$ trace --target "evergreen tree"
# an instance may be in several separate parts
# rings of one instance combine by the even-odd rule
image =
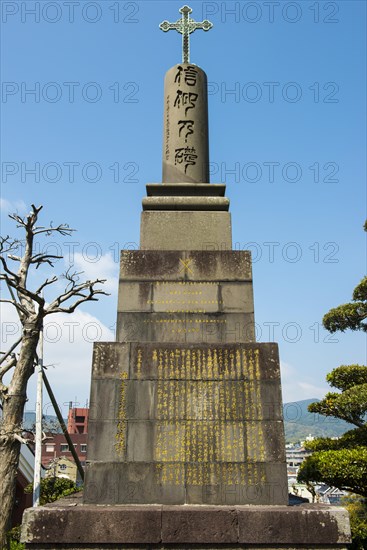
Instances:
[[[331,387],[340,391],[330,392],[320,401],[309,405],[308,411],[346,421],[355,427],[337,439],[318,438],[306,444],[306,448],[313,451],[312,455],[305,459],[299,470],[298,481],[307,483],[314,482],[324,483],[352,493],[346,503],[350,516],[353,540],[352,548],[361,549],[367,548],[367,367],[358,365],[343,365],[334,369],[326,378]],[[323,326],[332,333],[349,329],[367,332],[367,277],[364,277],[354,290],[351,303],[344,304],[330,310],[323,318]],[[367,232],[367,221],[363,227]]]

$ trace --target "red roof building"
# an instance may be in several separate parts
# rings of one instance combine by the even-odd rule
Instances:
[[[63,434],[48,434],[47,439],[42,444],[42,456],[41,454],[42,465],[47,468],[55,459],[64,456],[73,461],[73,458],[67,442]],[[83,467],[85,465],[87,449],[87,433],[78,433],[74,434],[70,434],[71,439],[80,461]]]
[[[69,434],[86,434],[88,431],[88,420],[89,408],[69,408],[67,428]]]
[[[89,408],[74,408],[70,407],[68,415],[67,430],[70,436],[82,466],[85,466],[87,447],[88,419]],[[42,465],[47,468],[59,457],[65,457],[73,460],[69,446],[63,434],[47,434],[47,438],[42,444]]]

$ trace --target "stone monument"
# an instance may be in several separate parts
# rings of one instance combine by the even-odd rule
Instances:
[[[121,252],[116,343],[95,343],[93,358],[87,465],[83,501],[74,507],[57,504],[28,512],[23,533],[27,548],[124,548],[133,543],[135,548],[163,548],[178,544],[185,547],[219,548],[229,545],[233,548],[345,548],[349,538],[347,513],[343,510],[327,507],[289,507],[278,351],[276,343],[255,343],[251,257],[249,251],[232,251],[229,201],[225,196],[225,185],[209,183],[207,79],[204,71],[189,61],[189,34],[197,29],[209,30],[212,26],[207,20],[197,24],[190,16],[191,9],[185,5],[181,10],[182,18],[175,23],[163,22],[159,27],[165,31],[176,29],[183,37],[183,61],[166,73],[164,92],[163,182],[148,184],[142,212],[140,250]]]

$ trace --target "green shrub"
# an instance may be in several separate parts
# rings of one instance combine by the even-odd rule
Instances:
[[[352,535],[352,544],[350,548],[353,550],[363,550],[367,548],[367,500],[355,495],[351,495],[343,499],[343,504],[349,512]]]
[[[20,534],[21,526],[14,526],[8,533],[8,546],[9,550],[24,550],[25,546],[24,545],[20,543]]]
[[[68,496],[81,490],[72,480],[65,478],[53,477],[41,479],[40,506],[57,500],[60,498]],[[26,487],[24,491],[27,493],[33,493],[33,485],[31,484]]]

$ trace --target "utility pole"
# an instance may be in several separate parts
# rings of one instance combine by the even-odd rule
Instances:
[[[37,385],[36,408],[36,422],[35,445],[35,461],[34,472],[33,495],[33,507],[39,506],[40,501],[41,475],[41,458],[42,436],[42,412],[43,404],[42,400],[43,388],[43,325],[40,332],[39,343],[37,373]]]

